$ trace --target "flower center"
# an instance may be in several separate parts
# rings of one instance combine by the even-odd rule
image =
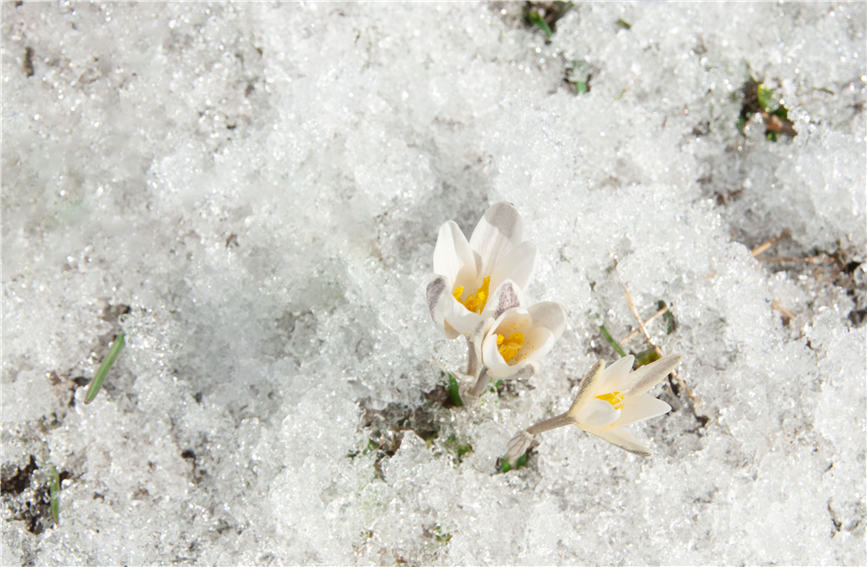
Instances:
[[[504,360],[508,363],[510,363],[515,360],[524,343],[524,338],[523,334],[519,332],[515,332],[506,337],[501,334],[497,334],[497,341],[498,349]]]
[[[616,410],[622,410],[624,406],[623,401],[625,396],[620,392],[612,392],[596,396],[596,398],[607,402]]]
[[[464,286],[456,286],[453,292],[453,295],[457,301],[466,307],[470,311],[479,314],[483,311],[487,301],[489,293],[490,276],[484,278],[481,286],[474,292],[470,294],[464,299],[461,298],[464,291]]]

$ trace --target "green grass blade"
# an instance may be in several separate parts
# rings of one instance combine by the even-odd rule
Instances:
[[[601,333],[606,340],[615,351],[622,357],[626,356],[626,353],[623,349],[612,337],[609,332],[604,325],[600,325],[600,329]]]
[[[87,404],[93,401],[101,387],[106,375],[125,344],[125,338],[122,332],[116,338],[109,351],[108,355],[101,365],[89,387],[84,403]]]
[[[459,385],[454,375],[448,372],[448,384],[447,388],[448,396],[450,403],[454,406],[459,407],[463,406],[463,402],[459,392]]]
[[[545,20],[540,13],[535,10],[531,10],[528,15],[529,21],[543,31],[549,39],[553,36],[553,31],[549,25]]]
[[[60,491],[60,485],[59,474],[56,466],[52,465],[51,468],[51,474],[49,487],[50,501],[50,506],[51,514],[55,524],[59,523]]]
[[[665,323],[666,329],[666,334],[672,334],[677,328],[677,323],[671,310],[667,310],[663,315],[663,319]],[[663,309],[668,305],[662,300],[658,300],[658,309]]]

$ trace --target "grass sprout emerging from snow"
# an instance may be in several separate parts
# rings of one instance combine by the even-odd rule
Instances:
[[[107,356],[101,365],[96,374],[88,389],[84,403],[88,404],[93,401],[98,393],[107,374],[125,344],[125,338],[123,333],[120,333],[114,341]]]

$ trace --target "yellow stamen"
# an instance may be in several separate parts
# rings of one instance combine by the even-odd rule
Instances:
[[[490,276],[484,278],[481,286],[475,292],[470,294],[464,299],[460,299],[464,291],[464,286],[456,286],[453,292],[455,299],[463,305],[470,311],[479,314],[483,311],[487,301],[489,293]]]
[[[498,349],[504,360],[508,363],[510,363],[515,360],[524,343],[524,338],[523,334],[519,332],[515,332],[506,337],[500,334],[497,335],[497,341]]]
[[[625,396],[620,392],[612,392],[596,396],[596,398],[607,402],[612,405],[613,408],[617,410],[622,410],[624,406],[623,401]]]

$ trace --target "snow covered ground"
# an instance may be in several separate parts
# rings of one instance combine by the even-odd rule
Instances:
[[[581,4],[562,14],[521,4],[365,5],[60,4],[2,3],[2,564],[238,564],[865,563],[867,269],[865,4]],[[489,203],[514,202],[539,253],[527,296],[563,304],[568,328],[535,377],[507,384],[470,407],[445,408],[439,364],[459,370],[466,347],[444,337],[430,319],[424,297],[438,226],[452,218],[468,233]],[[655,449],[652,457],[634,456],[572,427],[546,433],[521,469],[502,474],[496,464],[514,432],[569,407],[579,380],[598,358],[617,359],[598,326],[622,339],[636,325],[622,293],[624,283],[645,319],[664,301],[671,306],[677,329],[658,319],[647,326],[663,352],[683,354],[678,383],[653,390],[675,410],[634,428]],[[127,342],[96,401],[83,405],[86,387],[118,332]],[[48,501],[52,465],[61,479],[59,523],[53,522]],[[790,234],[754,258],[750,251],[786,230]],[[636,353],[647,348],[640,336],[626,345]]]

